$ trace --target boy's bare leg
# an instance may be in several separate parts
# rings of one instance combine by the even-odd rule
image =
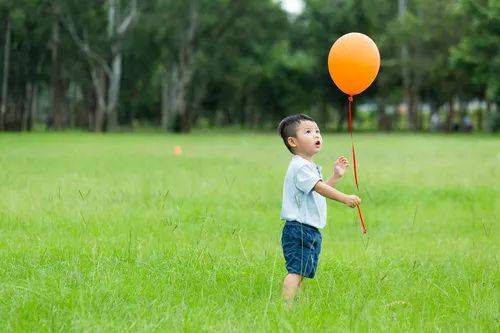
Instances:
[[[302,276],[298,274],[287,274],[287,275],[284,280],[282,297],[283,296],[284,301],[289,301],[293,300],[300,286],[303,276]]]

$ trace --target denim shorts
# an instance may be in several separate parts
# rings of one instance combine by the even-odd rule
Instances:
[[[286,263],[286,268],[288,273],[299,274],[308,278],[314,278],[318,264],[319,255],[321,250],[322,236],[318,229],[314,227],[294,221],[286,221],[282,234],[281,242]]]

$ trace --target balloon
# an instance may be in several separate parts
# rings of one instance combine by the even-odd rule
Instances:
[[[371,38],[361,33],[348,33],[337,39],[331,48],[328,57],[328,67],[330,75],[334,82],[339,88],[342,91],[350,96],[357,95],[369,87],[376,77],[378,73],[380,65],[380,55],[377,47]]]

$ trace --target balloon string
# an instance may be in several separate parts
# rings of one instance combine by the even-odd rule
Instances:
[[[357,165],[355,151],[352,132],[352,109],[353,97],[349,95],[348,101],[349,99],[348,108],[348,128],[351,139],[352,153],[354,178],[355,178],[355,184],[358,191],[359,191],[359,184],[357,172]]]
[[[357,165],[355,151],[353,138],[352,131],[352,109],[353,97],[349,95],[348,99],[349,103],[348,104],[348,129],[351,139],[352,153],[353,165],[353,169],[356,187],[359,192],[359,185],[357,173]],[[358,215],[360,219],[362,231],[363,234],[366,234],[367,231],[365,222],[361,209],[359,205],[356,205]]]
[[[364,234],[366,234],[367,231],[366,226],[363,215],[361,209],[359,205],[356,205],[358,213],[359,219],[360,217],[362,232]]]

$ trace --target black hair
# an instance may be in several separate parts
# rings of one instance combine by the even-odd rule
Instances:
[[[302,121],[315,121],[310,117],[303,114],[297,114],[285,117],[278,125],[278,131],[283,140],[284,143],[287,148],[292,154],[294,153],[287,140],[290,137],[296,137],[297,132],[297,128]]]

